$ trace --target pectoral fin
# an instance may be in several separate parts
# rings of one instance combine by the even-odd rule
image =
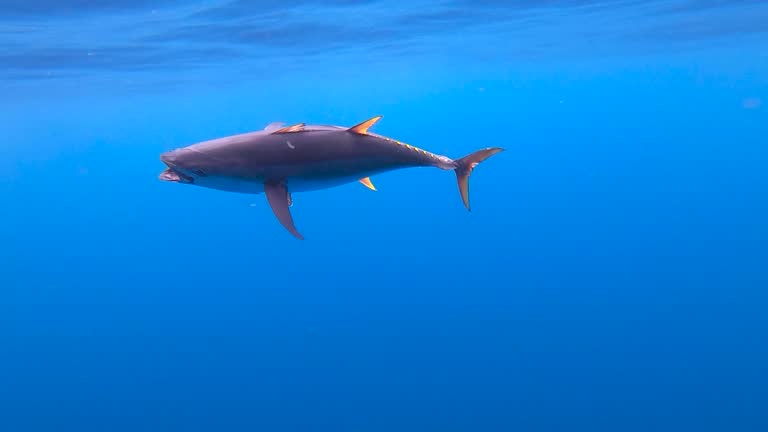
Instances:
[[[289,210],[291,199],[284,182],[265,182],[265,193],[269,203],[275,215],[281,224],[292,234],[302,241],[304,238],[297,230],[294,225],[293,219]]]
[[[265,131],[271,133],[280,129],[284,127],[286,123],[282,122],[272,122],[264,128]]]
[[[283,127],[275,130],[270,133],[274,134],[291,133],[304,131],[305,127],[305,123],[299,123],[292,125]]]

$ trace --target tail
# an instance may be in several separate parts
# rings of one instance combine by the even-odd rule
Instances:
[[[469,178],[473,170],[479,163],[504,150],[503,148],[487,148],[478,151],[454,161],[455,165],[455,171],[457,178],[459,190],[464,204],[468,211],[471,211],[469,199]]]

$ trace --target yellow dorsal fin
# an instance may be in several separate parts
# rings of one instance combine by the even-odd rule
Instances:
[[[366,177],[361,179],[360,178],[359,182],[367,187],[372,190],[375,191],[377,190],[371,181],[369,177]]]
[[[349,131],[363,135],[367,134],[368,129],[381,119],[383,117],[380,115],[375,117],[374,117],[356,125],[350,128],[349,127]]]
[[[276,130],[272,132],[273,134],[282,133],[287,133],[303,131],[305,127],[305,123],[300,123],[284,127]]]

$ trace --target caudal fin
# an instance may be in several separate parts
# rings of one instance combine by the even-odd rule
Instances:
[[[487,148],[475,152],[459,159],[454,161],[456,166],[455,171],[457,178],[459,190],[464,204],[468,211],[471,211],[469,197],[469,178],[473,170],[479,163],[504,150],[503,148]]]

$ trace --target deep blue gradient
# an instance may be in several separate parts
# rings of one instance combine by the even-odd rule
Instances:
[[[0,431],[412,431],[768,431],[768,6],[762,1],[345,1],[182,2],[45,0],[32,2],[0,0],[0,379]],[[453,174],[435,169],[411,169],[375,176],[376,193],[358,184],[294,196],[293,216],[306,241],[297,241],[277,223],[264,197],[233,194],[158,181],[160,152],[211,138],[259,129],[273,121],[351,125],[381,113],[374,131],[454,158],[491,145],[508,149],[477,167],[471,181],[472,214],[463,209]]]

